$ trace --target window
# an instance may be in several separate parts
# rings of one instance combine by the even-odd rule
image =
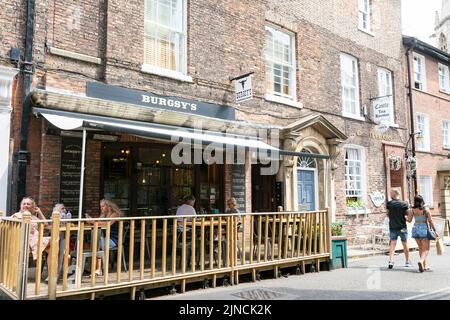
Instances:
[[[360,203],[364,201],[364,161],[363,153],[364,149],[355,147],[345,147],[345,177],[346,199],[347,207],[351,203]]]
[[[371,27],[370,14],[370,0],[359,0],[358,6],[359,20],[359,28],[360,28],[366,31],[370,31]]]
[[[429,151],[430,149],[430,144],[429,125],[428,118],[427,116],[418,114],[416,118],[417,126],[418,131],[420,131],[420,134],[416,136],[417,144],[417,148],[420,150],[425,151]]]
[[[420,176],[419,180],[420,186],[420,194],[423,198],[425,203],[428,207],[433,207],[433,192],[432,177],[430,176]]]
[[[390,118],[389,120],[391,124],[395,124],[394,117],[393,97],[392,80],[392,76],[391,72],[385,69],[381,68],[379,68],[377,73],[378,75],[378,82],[379,90],[378,94],[381,100],[382,99],[383,99],[388,103],[389,107],[389,114]]]
[[[346,54],[341,54],[340,58],[341,66],[341,81],[342,93],[343,115],[345,116],[361,118],[359,99],[358,67],[356,58]]]
[[[449,70],[448,66],[443,65],[439,63],[439,72],[438,70],[439,76],[439,86],[440,90],[447,92],[450,92],[449,87]]]
[[[446,148],[450,148],[450,122],[445,120],[443,122],[443,127],[442,131],[443,135],[443,147]]]
[[[422,90],[426,90],[426,77],[425,64],[425,60],[424,56],[415,53],[413,54],[414,66],[414,88]]]
[[[295,66],[295,42],[293,34],[281,30],[271,26],[266,26],[266,45],[265,49],[266,67],[266,89],[269,94],[295,100],[296,99]]]
[[[145,12],[144,17],[145,21],[144,40],[144,65],[149,65],[164,70],[170,70],[182,74],[186,74],[186,19],[185,0],[145,0]]]

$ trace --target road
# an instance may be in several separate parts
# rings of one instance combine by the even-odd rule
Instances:
[[[291,275],[287,278],[269,279],[256,282],[248,282],[233,286],[195,290],[180,294],[160,296],[152,299],[179,300],[269,300],[273,299],[286,300],[424,300],[450,300],[450,247],[446,247],[443,256],[436,256],[433,246],[429,259],[432,270],[419,274],[417,265],[418,257],[418,251],[410,252],[413,268],[404,267],[404,254],[395,255],[395,267],[391,270],[387,269],[388,257],[384,255],[350,260],[348,268],[329,271],[323,271],[319,273],[308,273],[301,275]]]

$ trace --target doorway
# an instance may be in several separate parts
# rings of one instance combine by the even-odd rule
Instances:
[[[318,179],[317,162],[314,158],[308,157],[299,157],[297,163],[297,188],[298,210],[301,211],[315,211],[318,207],[318,188],[317,181]],[[310,153],[310,150],[303,149],[302,152]]]
[[[276,210],[275,192],[276,188],[276,175],[261,175],[261,169],[263,166],[259,164],[254,164],[256,165],[252,165],[252,212],[275,212]]]

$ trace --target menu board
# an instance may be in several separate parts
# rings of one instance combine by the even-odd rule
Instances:
[[[246,197],[245,176],[245,165],[232,165],[232,181],[231,190],[232,196],[237,200],[238,208],[242,213],[246,211],[245,201]]]
[[[82,148],[82,139],[62,137],[61,156],[60,197],[60,201],[64,204],[66,208],[72,210],[72,216],[77,217],[79,205],[81,168]]]

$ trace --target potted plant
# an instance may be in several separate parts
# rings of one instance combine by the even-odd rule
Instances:
[[[349,198],[351,199],[347,199],[346,205],[347,203],[347,209],[349,214],[365,214],[366,212],[366,205],[364,201],[358,200],[355,198]]]

